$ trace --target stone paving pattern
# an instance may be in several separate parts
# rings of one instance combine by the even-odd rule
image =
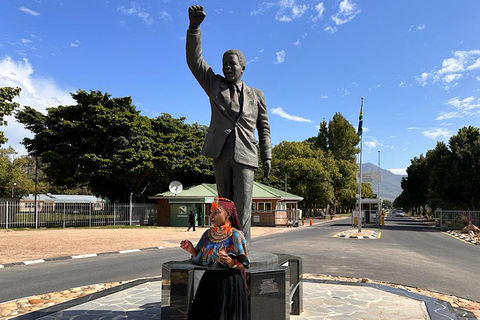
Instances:
[[[423,303],[412,299],[369,287],[319,283],[305,282],[303,286],[304,296],[304,312],[299,316],[291,316],[290,320],[302,320],[339,319],[346,320],[353,319],[378,320],[382,319],[397,320],[430,319]],[[41,311],[16,318],[20,320],[31,319],[54,320],[84,320],[101,319],[105,320],[128,319],[161,319],[161,281],[151,281],[86,302],[71,306],[65,309],[41,316]]]
[[[351,319],[360,320],[358,319],[371,320],[390,319],[419,320],[430,319],[427,310],[422,302],[375,289],[367,287],[340,285],[331,284],[311,283],[304,283],[304,312],[299,316],[291,316],[291,320],[338,319],[347,320]]]

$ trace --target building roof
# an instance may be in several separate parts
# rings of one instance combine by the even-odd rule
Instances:
[[[184,190],[179,194],[176,197],[174,193],[169,191],[157,194],[157,195],[149,197],[151,199],[157,199],[173,197],[180,198],[188,198],[193,197],[197,198],[202,197],[217,197],[218,195],[216,184],[208,184],[204,183],[204,184],[193,186]],[[303,197],[298,196],[263,184],[254,181],[253,188],[253,199],[275,199],[297,201],[302,201]]]
[[[54,194],[48,193],[46,194],[37,194],[37,201],[51,202],[72,203],[90,203],[101,202],[104,200],[92,195],[68,195]],[[21,198],[21,200],[26,201],[34,201],[34,194],[29,194],[29,195]]]

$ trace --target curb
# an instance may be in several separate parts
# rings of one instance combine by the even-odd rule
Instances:
[[[124,254],[137,252],[144,251],[157,250],[164,249],[164,247],[150,247],[148,248],[134,249],[117,251],[107,252],[88,254],[69,256],[55,257],[51,258],[39,259],[26,261],[9,263],[5,264],[0,264],[0,269],[9,267],[26,265],[37,264],[46,262],[66,260],[77,259],[87,258],[101,256],[105,255],[120,254]]]
[[[450,230],[445,233],[464,241],[473,245],[480,245],[480,241],[475,240],[464,234],[459,233],[455,231]]]

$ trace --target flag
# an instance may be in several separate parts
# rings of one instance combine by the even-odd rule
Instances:
[[[363,132],[363,100],[363,96],[361,99],[361,108],[359,117],[359,121],[357,135],[361,136]]]

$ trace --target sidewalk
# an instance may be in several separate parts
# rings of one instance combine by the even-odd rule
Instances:
[[[377,284],[358,284],[309,280],[305,280],[303,285],[304,299],[304,312],[299,316],[290,316],[290,320],[348,319],[380,320],[461,319],[477,319],[469,312],[452,308],[449,303],[424,296]],[[52,307],[14,318],[18,320],[43,319],[83,320],[102,319],[161,319],[161,278],[139,280],[87,296]]]

